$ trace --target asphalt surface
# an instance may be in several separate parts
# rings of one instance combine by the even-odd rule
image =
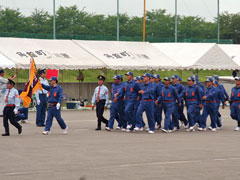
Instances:
[[[41,133],[43,129],[35,127],[35,113],[30,113],[30,124],[23,124],[23,135],[17,135],[17,130],[11,125],[11,137],[0,137],[0,180],[41,180],[45,179],[56,180],[118,180],[122,179],[141,180],[154,180],[158,179],[171,180],[175,179],[178,180],[213,180],[217,179],[222,180],[240,180],[240,132],[235,132],[236,122],[229,117],[229,108],[220,111],[224,118],[223,129],[216,132],[187,132],[183,130],[169,134],[165,134],[158,130],[153,136],[145,132],[133,133],[120,132],[115,130],[114,132],[99,131],[95,131],[96,123],[95,112],[89,111],[64,111],[63,116],[69,128],[69,135],[63,135],[61,130],[55,120],[51,131],[52,135],[44,136]],[[107,111],[104,116],[109,117],[109,111]],[[0,126],[0,133],[4,129]]]

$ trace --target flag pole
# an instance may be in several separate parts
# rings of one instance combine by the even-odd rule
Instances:
[[[144,0],[144,11],[143,24],[143,42],[145,42],[146,26],[146,0]]]

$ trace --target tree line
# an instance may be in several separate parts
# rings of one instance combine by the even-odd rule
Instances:
[[[85,9],[80,9],[76,6],[65,7],[60,6],[56,12],[56,34],[90,35],[116,36],[116,23],[117,19],[116,15],[101,15],[86,12]],[[47,11],[35,9],[30,16],[24,16],[18,9],[0,8],[0,33],[4,32],[15,33],[34,33],[51,34],[53,30],[53,16],[48,13]],[[204,18],[197,16],[178,16],[178,37],[184,39],[190,38],[195,39],[217,39],[217,18],[212,22],[207,22]],[[146,37],[173,39],[174,37],[174,15],[166,12],[168,11],[161,9],[146,11]],[[240,13],[234,14],[223,12],[220,17],[221,31],[221,39],[232,39],[234,43],[240,43]],[[126,14],[120,14],[120,36],[133,37],[142,37],[142,27],[143,17],[131,16]]]

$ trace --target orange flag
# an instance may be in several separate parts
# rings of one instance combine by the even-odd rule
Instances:
[[[19,97],[23,100],[23,106],[27,108],[30,106],[32,97],[33,94],[40,89],[41,91],[42,89],[42,87],[38,77],[37,76],[37,71],[34,60],[32,57],[30,63],[29,75],[29,79],[27,83],[25,85],[25,89],[24,87],[23,91]]]

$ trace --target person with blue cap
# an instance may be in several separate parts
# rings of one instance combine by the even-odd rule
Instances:
[[[159,106],[155,104],[155,108],[154,117],[156,124],[156,129],[161,129],[162,115],[162,106]],[[157,100],[157,99],[160,95],[162,90],[163,84],[162,84],[160,75],[156,74],[158,75],[153,76],[155,77],[155,82],[157,87],[157,91],[156,96],[157,94],[155,101]]]
[[[50,134],[51,126],[52,128],[53,117],[55,117],[58,123],[63,131],[63,134],[67,134],[68,127],[67,126],[61,116],[61,105],[63,98],[63,92],[62,87],[58,85],[58,81],[57,77],[53,76],[50,81],[50,85],[41,84],[44,89],[48,91],[48,108],[46,124],[44,131],[41,133],[44,135],[48,135]]]
[[[20,106],[21,106],[18,110],[17,114],[16,115],[16,120],[17,122],[21,121],[21,123],[28,123],[28,108],[22,107],[22,101],[20,98]],[[22,92],[22,89],[20,89],[18,90],[19,96],[20,96]]]
[[[35,93],[37,105],[36,108],[36,126],[39,127],[44,127],[45,125],[46,114],[47,106],[47,97],[48,91],[44,89],[43,90],[39,90]],[[44,69],[39,71],[39,76],[40,83],[45,85],[48,86],[49,86],[48,80],[45,78],[46,76],[45,70]]]
[[[2,69],[0,69],[0,91],[1,92],[4,87],[5,87],[8,82],[8,79],[12,80],[14,80],[16,78],[16,74],[11,77],[7,79],[5,77],[4,79],[5,71]],[[1,118],[3,115],[3,110],[5,106],[4,100],[4,96],[0,93],[0,114]]]
[[[196,126],[200,127],[200,123],[202,115],[201,117],[201,111],[203,108],[202,99],[198,102],[199,106],[196,107],[195,114],[196,112],[195,119],[195,128]],[[199,87],[200,92],[202,98],[204,95],[204,88],[201,87],[199,81],[193,76],[195,80],[195,83],[196,87]]]
[[[138,95],[138,91],[140,90],[139,84],[134,80],[133,79],[133,73],[131,72],[127,72],[126,74],[127,80],[123,85],[119,93],[115,94],[115,96],[117,99],[118,100],[122,98],[124,96],[125,101],[124,118],[123,129],[127,131],[128,132],[134,131],[134,109],[137,99]]]
[[[177,102],[178,106],[181,106],[181,101],[178,94],[176,90],[170,83],[170,79],[169,77],[165,77],[164,80],[164,85],[160,94],[155,103],[159,105],[160,105],[164,106],[162,107],[165,115],[164,124],[164,128],[161,130],[166,133],[171,132],[173,131],[174,126],[172,122],[171,117],[173,114],[175,109],[175,105]]]
[[[154,114],[154,87],[152,83],[150,81],[151,76],[148,72],[143,75],[144,79],[144,83],[141,87],[140,85],[140,89],[138,93],[142,95],[141,101],[137,111],[137,118],[136,127],[133,129],[136,131],[141,131],[143,130],[142,117],[144,111],[146,112],[148,123],[149,128],[148,133],[150,134],[154,134],[155,127]]]
[[[231,104],[230,109],[230,114],[232,119],[237,121],[237,128],[236,126],[235,131],[240,131],[240,77],[235,77],[235,85],[232,89],[231,91],[230,104]]]
[[[220,88],[218,84],[218,81],[215,80],[214,82],[214,86],[216,91],[216,110],[217,118],[216,122],[217,126],[217,129],[221,129],[222,125],[222,123],[219,118],[218,115],[219,113],[220,103],[222,103],[222,107],[224,110],[225,104],[225,102],[224,95]],[[210,131],[212,128],[210,125],[209,127]]]
[[[200,106],[201,109],[202,105],[202,94],[199,86],[198,88],[194,83],[195,80],[194,77],[190,77],[186,80],[188,80],[188,86],[186,86],[185,91],[184,98],[186,103],[187,109],[187,114],[189,125],[188,129],[187,130],[188,132],[195,131],[195,121],[196,109]]]
[[[199,81],[199,77],[196,73],[193,77],[195,78],[195,82],[197,86],[201,87],[203,91],[205,90],[204,85]]]
[[[217,118],[216,109],[216,89],[213,85],[213,78],[210,77],[206,79],[207,87],[205,90],[204,95],[202,98],[202,99],[204,102],[204,106],[201,120],[200,125],[201,126],[197,129],[200,131],[206,131],[206,123],[208,115],[210,115],[211,121],[211,127],[213,128],[210,130],[214,132],[218,130],[216,130],[216,122]]]
[[[180,110],[179,109],[182,105],[183,100],[182,99],[185,92],[184,86],[180,85],[178,82],[178,77],[177,75],[173,75],[172,78],[172,86],[175,88],[178,95],[181,100],[181,106],[178,106],[178,103],[175,103],[174,108],[173,115],[173,119],[172,119],[174,127],[174,131],[179,129],[180,128],[179,125],[180,114],[179,113]],[[184,122],[185,124],[186,122],[185,127],[187,127],[187,122],[188,121]]]
[[[117,100],[118,99],[114,97],[115,94],[119,92],[121,88],[120,81],[120,76],[116,75],[112,78],[114,79],[114,83],[112,85],[111,94],[112,98],[112,102],[110,108],[110,119],[109,119],[107,127],[105,129],[108,131],[112,131],[113,129],[114,121],[117,114],[119,113],[119,116],[118,124],[122,124],[123,119],[122,114],[124,113],[120,113],[119,112],[124,110],[120,108],[119,107],[119,102],[122,101],[123,101],[123,99]]]
[[[106,126],[106,128],[108,124],[108,120],[103,116],[104,110],[106,110],[109,103],[109,93],[108,88],[104,85],[105,77],[101,75],[100,75],[97,77],[98,81],[98,85],[95,89],[93,95],[91,103],[92,103],[92,110],[94,110],[94,107],[96,103],[96,108],[97,122],[97,128],[94,130],[98,131],[101,130],[101,124],[102,122],[107,125]]]
[[[229,101],[229,96],[224,86],[220,83],[219,84],[220,79],[218,75],[215,75],[213,76],[214,78],[218,83],[218,86],[219,88],[222,92],[224,96],[225,102],[228,101]],[[219,111],[218,113],[218,119],[222,122],[223,119]]]

